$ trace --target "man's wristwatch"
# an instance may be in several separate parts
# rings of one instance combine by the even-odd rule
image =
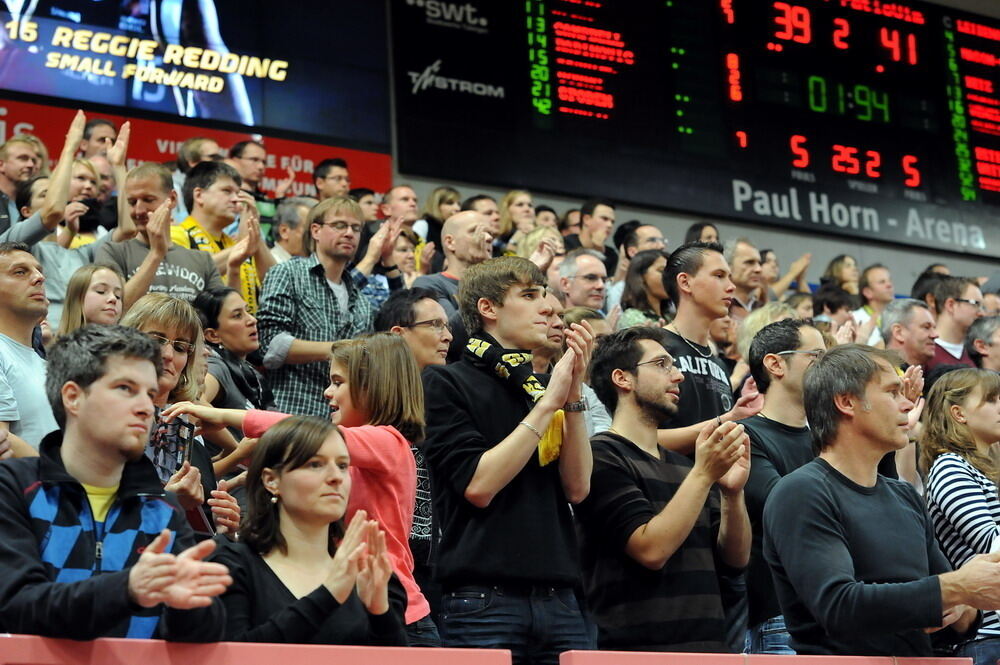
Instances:
[[[563,412],[584,412],[587,408],[585,401],[582,399],[574,402],[567,402],[563,407]]]

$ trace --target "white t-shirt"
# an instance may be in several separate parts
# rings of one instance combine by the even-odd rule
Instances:
[[[963,343],[952,343],[944,341],[939,338],[935,339],[935,343],[942,347],[947,352],[956,359],[961,359],[965,348]]]
[[[37,449],[43,437],[58,428],[45,392],[46,363],[32,348],[23,345],[0,333],[0,422],[10,422],[10,431]]]
[[[343,313],[347,311],[349,298],[346,284],[342,280],[341,283],[336,283],[331,280],[327,279],[327,282],[333,293],[338,303],[340,309]]]
[[[859,327],[868,322],[871,318],[871,314],[862,307],[852,312],[853,317],[856,323]],[[864,343],[870,346],[876,346],[879,342],[883,340],[880,329],[880,325],[876,324],[871,333],[868,340]],[[860,339],[858,343],[862,343]]]

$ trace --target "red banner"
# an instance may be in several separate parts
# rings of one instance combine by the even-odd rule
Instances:
[[[178,148],[187,139],[198,136],[214,139],[225,150],[238,142],[250,139],[261,140],[267,151],[267,163],[261,189],[272,194],[277,183],[287,177],[287,168],[292,168],[296,175],[295,183],[287,195],[315,196],[312,174],[315,165],[326,158],[339,157],[348,162],[353,186],[369,188],[384,193],[391,185],[391,156],[384,154],[263,136],[113,115],[93,113],[87,119],[105,118],[120,126],[125,120],[132,120],[132,134],[128,154],[128,168],[150,161],[162,163],[175,160]],[[73,109],[0,99],[0,144],[16,133],[32,133],[45,143],[52,158],[57,157],[74,114]]]

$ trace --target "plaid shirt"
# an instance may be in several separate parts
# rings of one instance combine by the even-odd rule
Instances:
[[[344,313],[328,284],[323,267],[314,254],[304,258],[293,259],[272,267],[267,273],[263,286],[258,317],[262,350],[266,350],[278,335],[284,333],[298,340],[332,342],[372,331],[373,309],[368,299],[362,295],[352,279],[342,280],[348,291],[348,311]],[[311,415],[325,418],[329,416],[329,404],[322,394],[328,383],[328,361],[298,364],[285,364],[268,372],[277,410],[294,415]]]

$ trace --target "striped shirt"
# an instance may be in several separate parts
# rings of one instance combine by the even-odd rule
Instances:
[[[952,453],[945,453],[936,458],[931,467],[928,479],[926,498],[937,538],[944,553],[954,567],[958,568],[976,555],[990,552],[995,538],[1000,534],[1000,500],[997,487],[992,481],[959,455]],[[1000,636],[1000,615],[995,611],[984,611],[982,625],[977,638]]]
[[[721,517],[718,493],[713,490],[682,545],[660,570],[649,570],[625,552],[632,533],[662,511],[676,493],[693,466],[691,461],[676,453],[661,449],[659,459],[647,454],[630,441],[609,431],[591,438],[594,460],[590,496],[575,509],[579,529],[586,598],[599,629],[598,646],[602,649],[624,650],[725,652],[725,622],[719,584],[715,551]]]

